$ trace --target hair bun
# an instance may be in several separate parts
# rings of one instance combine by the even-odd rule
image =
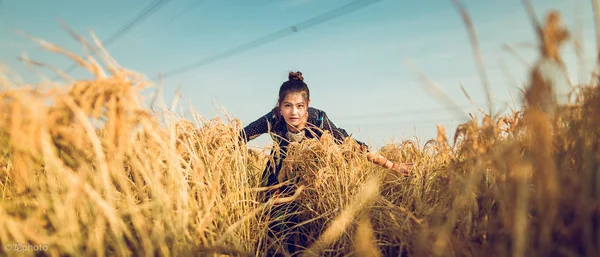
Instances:
[[[299,71],[295,72],[290,72],[288,75],[288,79],[291,80],[298,80],[303,81],[303,77],[301,72]]]

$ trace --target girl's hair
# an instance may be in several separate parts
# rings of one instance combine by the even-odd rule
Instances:
[[[281,104],[287,96],[288,94],[295,93],[300,93],[303,97],[307,103],[310,99],[310,94],[309,89],[306,83],[304,82],[302,74],[299,70],[296,72],[289,72],[288,77],[288,81],[284,82],[281,86],[279,90],[279,96],[276,107],[273,110],[279,121],[281,114],[279,110]]]

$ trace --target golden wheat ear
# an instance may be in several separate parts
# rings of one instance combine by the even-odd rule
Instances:
[[[354,238],[353,243],[356,256],[366,256],[379,257],[383,256],[378,247],[377,242],[373,228],[369,218],[368,212],[366,212],[360,216]]]
[[[27,38],[28,38],[36,43],[44,49],[48,51],[61,54],[71,59],[78,65],[84,68],[97,78],[103,77],[103,72],[101,67],[95,62],[89,62],[75,54],[59,46],[34,36],[28,34],[22,31],[17,31],[17,33]]]
[[[378,174],[371,177],[364,185],[361,191],[356,194],[354,202],[343,211],[340,215],[335,218],[317,240],[307,250],[303,252],[302,256],[320,256],[327,247],[335,242],[346,231],[353,221],[354,217],[362,211],[364,211],[371,206],[379,195],[380,181],[380,175]]]

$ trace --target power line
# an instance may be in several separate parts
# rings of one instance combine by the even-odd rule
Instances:
[[[450,108],[434,108],[410,110],[398,111],[387,112],[383,112],[367,114],[360,114],[356,115],[342,116],[335,119],[337,120],[359,119],[366,118],[378,118],[385,117],[402,115],[407,114],[418,114],[437,113],[452,110],[475,107],[478,108],[478,105],[483,105],[486,103],[480,103],[478,104],[467,104],[454,107]],[[511,101],[500,100],[499,102],[504,105],[510,105]]]
[[[420,125],[448,123],[461,123],[466,122],[472,119],[450,119],[443,117],[440,118],[426,119],[415,119],[411,121],[409,120],[401,120],[397,121],[389,120],[383,122],[375,123],[371,122],[349,123],[349,124],[358,126],[362,127],[385,126],[407,126]],[[336,121],[344,120],[343,116],[342,118],[335,118]],[[430,108],[428,111],[432,112],[435,110]],[[481,117],[476,120],[481,121]],[[345,122],[337,122],[341,124]],[[441,111],[446,109],[440,109]]]
[[[181,10],[178,14],[172,17],[167,23],[168,24],[169,24],[178,19],[184,16],[190,12],[191,11],[197,8],[207,1],[208,0],[196,0],[195,2]]]
[[[465,108],[472,107],[472,105],[462,105],[454,108],[435,108],[425,109],[411,110],[399,111],[387,112],[383,112],[368,114],[360,114],[356,115],[342,116],[335,119],[338,120],[357,119],[368,118],[379,118],[383,117],[396,116],[406,114],[416,114],[435,113],[445,111],[449,109],[460,109]]]
[[[106,47],[120,38],[130,31],[133,28],[149,17],[157,11],[166,5],[166,4],[172,0],[154,0],[128,22],[122,26],[110,37],[103,42],[102,43],[103,46]],[[73,64],[72,66],[65,70],[66,74],[72,72],[79,65]],[[98,49],[94,49],[93,52],[94,53],[98,51]]]
[[[423,120],[405,121],[389,121],[378,123],[368,123],[354,124],[350,124],[351,126],[366,127],[380,127],[382,128],[388,126],[401,127],[421,125],[441,124],[456,123],[462,123],[468,121],[467,119],[462,121],[454,119],[421,119]]]
[[[320,24],[330,20],[360,9],[381,1],[382,0],[357,0],[321,15],[312,18],[287,28],[275,32],[234,48],[213,56],[163,74],[162,77],[165,78],[191,70],[237,54],[252,48],[260,46],[297,32]]]
[[[172,0],[156,0],[146,7],[142,12],[137,15],[129,22],[125,25],[120,28],[119,30],[103,43],[104,47],[108,45],[115,41],[124,35],[134,27],[147,18],[166,5],[166,4]]]

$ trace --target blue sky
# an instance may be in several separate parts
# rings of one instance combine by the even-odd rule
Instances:
[[[417,136],[424,142],[435,136],[436,124],[444,124],[451,138],[458,123],[465,121],[424,89],[405,62],[410,61],[431,79],[466,113],[474,113],[477,108],[486,108],[485,92],[478,76],[466,30],[461,18],[449,0],[427,0],[413,1],[383,0],[367,7],[280,39],[204,66],[164,79],[163,84],[165,101],[169,106],[180,84],[183,105],[192,104],[201,115],[211,118],[219,114],[220,107],[247,124],[265,114],[275,105],[279,87],[290,70],[301,70],[311,90],[312,106],[326,111],[334,123],[360,139],[379,147],[386,143]],[[106,48],[123,67],[147,74],[149,79],[156,79],[158,74],[171,71],[223,52],[281,29],[287,28],[351,2],[346,0],[173,0]],[[26,81],[36,81],[40,78],[16,59],[25,52],[32,59],[49,63],[61,69],[69,68],[72,63],[65,57],[43,51],[29,40],[15,33],[18,29],[81,54],[81,46],[68,35],[58,22],[59,17],[80,34],[87,35],[92,29],[100,39],[106,39],[149,4],[152,0],[120,1],[114,0],[94,1],[58,0],[54,1],[4,0],[0,6],[0,62]],[[521,57],[532,64],[538,56],[532,45],[536,43],[534,34],[520,0],[464,1],[475,24],[490,82],[495,109],[499,110],[514,97],[517,107],[520,103],[519,81],[526,81],[527,66],[501,46],[511,44]],[[582,28],[574,31],[582,35],[586,57],[587,72],[591,70],[596,53],[590,1],[554,0],[532,0],[540,19],[550,9],[559,9],[571,30],[579,22]],[[577,59],[571,44],[565,47],[565,58],[573,81],[579,78]],[[268,137],[264,136],[251,143],[254,147],[269,143]],[[477,106],[472,106],[459,88],[461,83]],[[76,77],[85,77],[86,73],[79,69],[71,74]],[[54,78],[47,70],[36,70],[38,74]]]

